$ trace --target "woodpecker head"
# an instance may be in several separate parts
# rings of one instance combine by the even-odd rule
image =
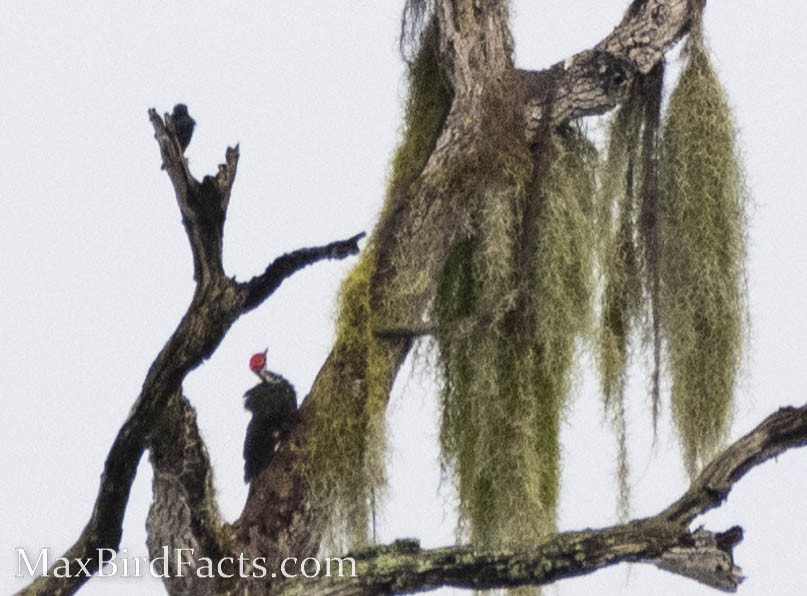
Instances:
[[[249,361],[249,366],[251,371],[263,379],[262,373],[266,370],[266,356],[268,352],[268,348],[262,352],[259,352],[252,355]]]
[[[266,356],[268,352],[268,347],[267,350],[253,354],[250,359],[249,364],[250,370],[254,373],[265,383],[274,384],[281,381],[286,382],[282,377],[266,369],[267,360]]]

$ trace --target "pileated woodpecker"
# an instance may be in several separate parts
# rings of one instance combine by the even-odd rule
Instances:
[[[266,358],[267,350],[253,355],[249,362],[250,369],[261,379],[260,383],[248,390],[244,396],[244,408],[252,413],[252,418],[249,423],[243,449],[245,482],[249,483],[270,463],[280,442],[291,429],[297,418],[297,408],[296,393],[291,383],[281,376],[266,369]]]

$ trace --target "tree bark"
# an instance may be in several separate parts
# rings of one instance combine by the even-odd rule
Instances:
[[[486,100],[503,86],[512,86],[520,101],[525,143],[534,141],[539,130],[564,124],[574,117],[605,112],[617,105],[636,73],[647,73],[688,30],[693,8],[689,0],[635,0],[615,30],[595,46],[541,72],[514,69],[506,2],[495,0],[437,0],[434,10],[438,25],[440,54],[454,97],[442,131],[425,166],[393,213],[381,221],[377,232],[377,269],[373,282],[374,303],[396,313],[389,325],[393,330],[422,329],[422,316],[434,297],[434,283],[428,283],[416,293],[405,292],[405,304],[395,305],[397,287],[416,277],[434,280],[456,235],[462,232],[464,201],[446,196],[445,172],[461,170],[469,155],[484,153],[487,140]],[[305,439],[320,393],[326,389],[319,382],[334,364],[331,357],[324,364],[303,409],[303,422],[259,482],[260,504],[249,501],[235,527],[252,552],[270,553],[273,559],[310,556],[315,553],[319,538],[316,519],[312,518],[304,476],[293,463],[304,457]],[[386,327],[377,334],[390,345],[388,368],[395,375],[409,350],[411,334],[390,332]],[[408,270],[395,258],[404,249],[410,254],[429,255],[426,260],[408,260]],[[270,505],[269,496],[278,489],[273,483],[281,483],[283,498]],[[439,227],[443,232],[436,236],[417,233],[427,227]]]
[[[152,109],[149,114],[167,174],[171,179],[193,255],[196,290],[187,312],[149,370],[139,396],[108,454],[92,516],[75,544],[63,556],[83,562],[91,574],[99,569],[98,548],[118,549],[130,489],[142,452],[149,447],[155,472],[154,501],[149,517],[149,543],[152,556],[160,546],[196,548],[196,556],[215,558],[238,553],[266,557],[269,565],[286,557],[316,556],[321,537],[304,472],[307,439],[332,359],[328,358],[301,409],[301,420],[268,467],[254,481],[243,514],[231,527],[221,523],[212,489],[210,464],[190,405],[180,392],[184,376],[212,354],[238,317],[263,303],[287,277],[306,265],[325,259],[340,259],[357,253],[359,236],[320,247],[303,249],[278,258],[261,274],[242,284],[226,276],[221,259],[223,226],[238,165],[239,148],[229,148],[217,174],[198,181],[190,175],[168,115],[163,119]],[[515,69],[504,0],[434,0],[440,56],[454,98],[433,151],[395,209],[381,224],[377,237],[377,268],[373,282],[373,301],[380,306],[396,294],[392,289],[412,274],[439,267],[463,226],[461,196],[446,196],[445,173],[458,169],[469,156],[485,151],[487,103],[505,88],[518,101],[519,133],[527,145],[535,142],[541,133],[582,116],[607,112],[620,103],[634,75],[648,73],[689,30],[692,16],[702,2],[690,0],[634,0],[613,32],[594,46],[540,72]],[[732,559],[732,548],[742,537],[737,527],[720,534],[687,528],[696,516],[721,503],[741,475],[784,450],[807,443],[807,414],[803,408],[779,411],[708,466],[683,496],[658,516],[608,528],[559,534],[529,551],[480,553],[467,546],[424,551],[408,540],[356,554],[358,578],[283,581],[260,579],[169,580],[165,586],[172,594],[237,593],[293,593],[374,594],[424,590],[447,584],[478,589],[543,584],[624,561],[648,562],[724,590],[734,591],[742,577]],[[421,318],[434,297],[434,286],[428,283],[409,296],[402,316],[377,334],[387,345],[390,386],[411,346],[413,336],[426,330]],[[75,562],[68,577],[43,576],[22,592],[29,594],[72,594],[89,578]],[[414,246],[429,261],[402,263],[394,258],[400,250]],[[438,225],[445,233],[436,237],[417,234],[422,227]]]
[[[622,562],[648,563],[725,592],[735,592],[744,578],[733,557],[733,548],[744,536],[738,525],[718,533],[699,528],[690,531],[689,526],[696,517],[722,504],[735,484],[752,469],[790,449],[807,446],[807,404],[799,408],[783,408],[772,414],[753,430],[727,448],[707,466],[681,498],[655,516],[607,528],[560,533],[528,550],[509,552],[478,552],[471,547],[461,546],[422,551],[416,541],[406,540],[355,554],[356,577],[336,577],[288,581],[276,589],[281,594],[314,593],[332,595],[388,594],[421,591],[446,586],[474,589],[490,589],[545,585],[557,580],[586,574]]]
[[[201,555],[218,561],[232,552],[223,531],[224,525],[218,510],[213,482],[213,473],[208,454],[196,423],[196,414],[188,399],[176,393],[170,399],[151,436],[149,460],[153,468],[153,500],[147,519],[147,542],[149,555],[153,560],[164,555],[164,547],[168,546],[172,551],[184,548],[182,560],[188,563],[187,567],[180,566],[176,557],[166,558],[163,568],[157,571],[165,574],[164,583],[169,593],[175,595],[203,596],[225,593],[236,583],[223,577],[204,582],[197,581],[191,573],[198,569]]]
[[[209,462],[189,413],[172,412],[169,406],[171,399],[178,399],[185,375],[211,356],[233,323],[244,313],[256,307],[272,294],[285,279],[303,267],[324,259],[339,259],[359,253],[358,241],[364,234],[320,247],[303,249],[278,258],[260,275],[245,283],[239,283],[225,275],[221,257],[223,226],[239,156],[238,148],[227,148],[225,164],[220,165],[216,176],[206,176],[201,183],[190,174],[168,113],[163,120],[152,108],[149,115],[162,156],[163,166],[172,182],[193,255],[196,288],[190,306],[175,331],[149,369],[140,394],[116,438],[107,457],[92,515],[77,541],[62,557],[70,561],[69,569],[59,575],[54,574],[56,564],[44,575],[21,592],[28,594],[73,594],[99,569],[102,549],[118,550],[122,529],[122,522],[138,463],[143,452],[155,437],[156,475],[166,470],[180,470],[188,462],[196,471],[181,480],[187,485],[178,490],[188,490],[188,483],[198,485],[185,496],[197,505],[212,506],[209,491]],[[200,545],[208,545],[218,523],[218,511],[192,511],[187,518],[191,526],[181,534],[182,545],[191,534]],[[171,490],[168,483],[158,482],[156,504],[170,502],[159,492]],[[158,425],[173,414],[178,417],[175,425],[163,424],[164,435],[156,436]],[[191,452],[171,448],[171,442],[183,442],[192,445]],[[219,537],[210,555],[224,550],[226,541]],[[193,526],[200,519],[206,520],[201,526]]]

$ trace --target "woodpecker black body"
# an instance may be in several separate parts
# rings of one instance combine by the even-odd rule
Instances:
[[[244,408],[252,413],[252,417],[247,428],[243,451],[244,461],[244,482],[251,482],[271,461],[278,446],[297,421],[297,410],[296,393],[292,385],[284,378],[261,367],[261,370],[254,370],[262,379],[260,383],[249,390],[245,395]]]
[[[176,135],[183,153],[189,144],[196,124],[194,119],[190,116],[186,104],[175,104],[171,117]]]

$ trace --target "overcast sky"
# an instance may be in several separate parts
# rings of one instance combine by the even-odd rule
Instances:
[[[307,0],[58,3],[33,0],[5,0],[0,6],[0,195],[3,207],[0,219],[0,389],[3,405],[0,506],[0,593],[15,591],[28,581],[16,578],[16,546],[35,552],[50,546],[54,558],[72,544],[89,518],[105,456],[139,389],[148,367],[181,318],[193,291],[191,258],[175,201],[146,112],[150,106],[163,113],[182,100],[199,124],[187,154],[196,177],[215,172],[227,145],[241,142],[241,159],[226,226],[225,259],[228,274],[247,279],[283,251],[342,238],[370,229],[381,204],[389,157],[396,142],[405,87],[397,47],[401,1]],[[705,28],[738,118],[755,205],[751,214],[750,299],[753,331],[732,437],[748,431],[778,406],[804,403],[807,380],[807,203],[804,199],[807,126],[804,122],[807,8],[801,3],[711,0]],[[242,480],[241,446],[247,421],[240,395],[256,381],[246,366],[249,355],[269,346],[269,366],[287,376],[304,395],[331,346],[334,293],[352,261],[319,264],[291,278],[266,304],[237,323],[213,357],[188,377],[183,388],[195,407],[213,461],[219,501],[227,521],[238,516],[247,492]],[[757,470],[739,484],[724,507],[700,521],[715,531],[742,524],[747,536],[735,553],[748,578],[741,594],[802,595],[807,579],[803,543],[807,530],[807,452],[791,452]],[[452,542],[455,520],[450,492],[439,486],[436,409],[430,382],[407,365],[396,383],[389,419],[392,436],[390,499],[380,522],[380,540],[413,535],[430,547]],[[614,450],[591,374],[582,374],[564,427],[563,530],[613,523],[615,507]],[[513,2],[517,63],[539,69],[598,42],[618,21],[628,2],[520,0]],[[636,366],[629,405],[635,514],[652,515],[684,491],[686,482],[665,406],[659,442],[652,449],[646,379]],[[620,567],[556,584],[546,594],[711,594],[713,590],[645,566]],[[144,519],[150,498],[150,470],[144,457],[132,492],[122,545],[131,557],[145,555]],[[89,581],[84,594],[162,594],[156,579],[103,579]]]

